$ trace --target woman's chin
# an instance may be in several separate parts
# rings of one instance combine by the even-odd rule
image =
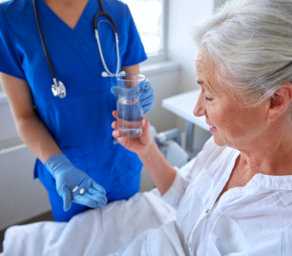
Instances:
[[[215,143],[219,146],[226,146],[227,145],[226,140],[222,139],[219,135],[218,137],[218,134],[214,134],[213,132],[213,136]]]

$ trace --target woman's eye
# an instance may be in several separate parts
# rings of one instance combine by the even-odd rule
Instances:
[[[208,101],[212,101],[213,99],[213,98],[206,96],[205,95],[205,100]]]

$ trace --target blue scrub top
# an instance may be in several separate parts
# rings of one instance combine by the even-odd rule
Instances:
[[[120,145],[114,145],[111,126],[113,119],[111,113],[116,107],[116,98],[110,92],[110,87],[115,84],[115,78],[104,78],[100,76],[103,69],[94,34],[93,25],[93,17],[100,9],[97,0],[89,0],[87,5],[75,28],[71,29],[51,10],[43,0],[38,0],[38,8],[41,26],[57,79],[62,81],[65,85],[67,90],[67,96],[63,99],[54,97],[51,92],[52,80],[41,43],[33,9],[33,0],[14,0],[0,4],[0,71],[27,81],[30,86],[36,110],[40,118],[44,123],[64,154],[70,159],[72,163],[93,178],[107,190],[107,194],[110,200],[110,194],[132,177],[139,175],[142,165],[136,154],[128,151]],[[137,64],[146,59],[144,49],[127,5],[117,0],[103,0],[104,8],[114,20],[118,30],[121,67]],[[116,53],[113,33],[109,23],[100,21],[99,33],[104,56],[109,69],[114,73],[116,69]],[[38,159],[35,168],[35,176],[41,176],[49,183],[54,183],[53,179],[42,163]]]

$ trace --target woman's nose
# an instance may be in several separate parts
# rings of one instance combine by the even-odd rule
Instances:
[[[202,97],[202,93],[200,93],[199,97],[193,111],[193,114],[196,116],[203,116],[205,114],[205,110],[203,104]]]

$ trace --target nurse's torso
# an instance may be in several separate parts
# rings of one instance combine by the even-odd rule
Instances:
[[[74,165],[90,175],[108,191],[113,190],[132,176],[140,172],[141,164],[136,155],[126,150],[121,146],[113,144],[111,124],[113,118],[111,113],[116,107],[116,98],[110,92],[110,88],[116,81],[112,78],[102,78],[100,73],[104,70],[100,58],[93,30],[93,17],[100,10],[97,0],[89,0],[87,5],[75,28],[71,29],[49,8],[43,0],[37,0],[40,23],[48,50],[57,79],[63,82],[67,91],[67,96],[63,99],[53,96],[51,91],[52,79],[40,40],[34,15],[32,1],[18,1],[27,6],[23,7],[23,14],[15,32],[16,36],[21,44],[19,48],[22,52],[22,67],[31,89],[36,110],[42,120],[57,143]],[[108,23],[102,23],[99,33],[106,63],[111,71],[116,71],[116,57],[113,33]],[[104,8],[115,20],[119,31],[120,51],[121,57],[126,53],[125,45],[127,34],[122,13],[113,12],[109,5],[105,4]],[[46,171],[43,165],[38,161],[36,168],[37,173]]]

